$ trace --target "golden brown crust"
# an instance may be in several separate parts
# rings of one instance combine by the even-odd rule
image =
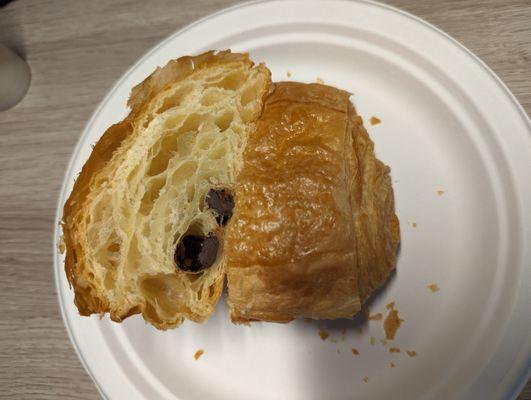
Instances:
[[[361,117],[356,114],[354,109],[351,105],[350,120],[353,149],[350,165],[351,169],[352,185],[357,189],[353,191],[352,202],[357,248],[357,260],[359,271],[359,285],[361,301],[365,301],[372,293],[384,283],[395,266],[400,237],[399,221],[394,210],[394,195],[390,175],[390,169],[374,156],[374,145],[363,125]]]
[[[355,241],[352,222],[346,149],[351,147],[348,125],[349,94],[331,87],[315,84],[279,83],[269,98],[255,132],[251,133],[244,156],[244,167],[238,179],[236,191],[236,211],[227,233],[227,268],[231,317],[236,322],[255,319],[283,322],[299,317],[321,319],[353,316],[360,308],[357,284]]]
[[[91,286],[82,286],[77,284],[77,277],[85,266],[83,262],[83,248],[76,238],[76,230],[79,223],[75,218],[80,215],[91,187],[91,182],[94,175],[105,166],[122,142],[132,131],[132,125],[128,118],[123,121],[112,126],[107,130],[95,145],[89,158],[83,167],[81,172],[76,180],[71,193],[63,208],[63,217],[62,221],[63,237],[66,251],[65,262],[65,270],[70,286],[74,288],[75,296],[75,303],[81,315],[87,316],[93,313],[102,313],[108,311],[108,303],[94,294]]]
[[[384,282],[395,264],[399,233],[388,169],[374,157],[373,144],[349,100],[349,93],[324,85],[283,82],[275,85],[275,92],[267,99],[265,109],[255,132],[250,135],[244,158],[244,167],[239,177],[236,190],[237,206],[227,237],[227,271],[231,317],[234,322],[261,320],[283,322],[302,317],[321,319],[351,317],[359,311],[361,302],[376,288]]]

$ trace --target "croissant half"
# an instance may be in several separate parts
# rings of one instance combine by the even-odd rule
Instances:
[[[229,293],[228,300],[232,320],[236,322],[259,320],[283,322],[302,317],[318,319],[350,318],[359,311],[362,303],[387,277],[394,266],[399,237],[399,223],[394,211],[393,193],[388,168],[374,157],[373,144],[349,99],[349,93],[325,85],[283,82],[275,84],[274,92],[267,99],[264,111],[254,131],[250,134],[243,160],[244,164],[236,184],[237,207],[227,233],[226,264]]]
[[[128,103],[132,111],[123,121],[109,128],[98,142],[76,181],[71,194],[65,204],[62,223],[66,250],[65,271],[75,293],[75,302],[81,314],[108,313],[114,321],[120,321],[132,314],[141,313],[146,320],[158,328],[164,329],[178,326],[185,318],[202,323],[212,314],[222,291],[224,279],[223,257],[218,257],[210,267],[198,273],[191,273],[175,267],[176,246],[185,237],[215,237],[217,247],[224,248],[222,235],[215,235],[220,229],[215,213],[205,206],[205,197],[212,188],[231,189],[242,166],[242,155],[248,136],[263,108],[263,100],[270,91],[270,71],[262,65],[254,66],[247,55],[224,51],[218,53],[210,52],[194,57],[183,57],[170,62],[133,89]]]

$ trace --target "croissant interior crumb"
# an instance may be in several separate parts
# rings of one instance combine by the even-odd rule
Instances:
[[[323,341],[327,339],[329,336],[329,332],[328,332],[325,330],[320,328],[318,331],[318,333],[320,337]]]
[[[375,313],[377,314],[369,315],[368,318],[370,320],[374,320],[378,321],[382,319],[383,317],[382,313]]]
[[[194,359],[197,360],[204,354],[204,350],[203,349],[199,349],[195,352],[194,357]]]
[[[415,357],[417,356],[417,352],[413,350],[406,350],[407,355],[411,357]]]
[[[378,124],[382,122],[381,121],[378,117],[373,116],[371,117],[370,117],[369,121],[372,126],[373,124],[373,126]]]
[[[439,291],[440,289],[436,283],[433,283],[427,286],[429,290],[430,289],[433,293],[434,291],[434,293]]]
[[[392,308],[384,321],[384,329],[387,340],[394,340],[396,333],[404,320],[400,318],[397,310]]]
[[[401,352],[400,348],[396,347],[391,347],[389,350],[389,352],[394,353],[399,353]]]

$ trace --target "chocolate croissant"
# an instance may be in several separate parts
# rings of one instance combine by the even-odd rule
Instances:
[[[364,300],[384,282],[395,265],[399,236],[399,223],[394,211],[393,192],[388,168],[375,158],[373,144],[349,99],[349,93],[325,85],[284,82],[275,84],[273,93],[267,98],[264,110],[255,130],[250,134],[243,157],[243,167],[237,180],[235,194],[236,208],[226,236],[226,270],[228,281],[228,302],[233,322],[260,320],[283,322],[302,317],[317,319],[349,318],[358,312]]]
[[[129,103],[132,111],[123,121],[109,128],[94,148],[65,204],[62,219],[66,274],[75,294],[75,303],[81,315],[109,313],[112,320],[118,321],[140,312],[146,321],[161,329],[176,327],[186,319],[198,322],[206,321],[213,313],[227,275],[231,319],[235,322],[258,320],[285,322],[298,317],[321,318],[353,317],[370,294],[384,282],[395,265],[399,231],[388,168],[375,158],[372,144],[345,91],[318,84],[282,83],[272,84],[269,70],[263,65],[255,66],[246,55],[226,51],[173,60],[133,89]]]
[[[225,51],[217,53],[210,52],[194,57],[184,57],[170,62],[133,89],[129,101],[131,112],[123,121],[109,128],[95,146],[64,206],[62,223],[64,244],[66,249],[65,269],[69,281],[75,292],[75,303],[81,315],[109,313],[113,321],[121,321],[132,314],[141,313],[146,320],[158,328],[165,329],[177,326],[185,319],[201,322],[210,317],[221,294],[225,277],[222,253],[224,228],[228,214],[221,215],[206,202],[215,203],[215,196],[231,189],[242,166],[242,155],[249,133],[262,112],[263,100],[270,91],[271,80],[269,70],[263,65],[254,66],[247,55]]]

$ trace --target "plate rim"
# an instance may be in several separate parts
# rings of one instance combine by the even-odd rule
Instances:
[[[99,103],[84,126],[82,131],[73,149],[65,170],[57,202],[55,214],[54,236],[52,245],[54,280],[57,298],[60,308],[61,316],[70,341],[81,363],[102,397],[106,400],[110,398],[96,377],[84,356],[76,339],[73,334],[69,318],[66,314],[66,307],[63,294],[65,289],[61,283],[60,276],[63,272],[64,268],[58,248],[61,235],[61,220],[64,202],[67,194],[68,180],[72,174],[74,164],[89,132],[97,118],[116,92],[139,65],[146,61],[162,47],[175,38],[205,22],[238,9],[246,8],[263,3],[279,3],[283,0],[251,0],[224,8],[200,18],[171,33],[149,49],[121,74]],[[531,128],[531,120],[522,105],[504,82],[485,62],[459,41],[433,24],[409,12],[396,7],[373,0],[333,0],[337,3],[360,3],[378,7],[405,17],[435,32],[451,43],[460,50],[465,52],[469,59],[479,65],[497,85],[506,96],[525,124]],[[507,394],[507,398],[516,398],[531,377],[531,358],[529,353],[527,363],[522,366],[522,370],[515,378],[510,390]],[[324,2],[322,0],[310,0],[314,3]],[[293,2],[301,2],[304,0],[287,0]]]

